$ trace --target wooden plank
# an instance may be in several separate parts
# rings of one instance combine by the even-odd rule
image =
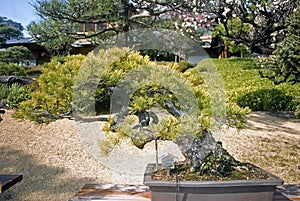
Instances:
[[[0,193],[2,193],[6,190],[13,186],[19,182],[23,179],[23,175],[17,174],[14,175],[10,174],[0,174]]]
[[[71,201],[78,201],[91,200],[96,201],[100,200],[121,201],[150,201],[150,195],[149,188],[145,186],[141,185],[125,185],[103,184],[87,184],[72,198],[68,200]]]

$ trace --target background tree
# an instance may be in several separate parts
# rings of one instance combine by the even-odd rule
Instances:
[[[287,31],[288,33],[286,38],[279,44],[277,49],[274,53],[275,57],[270,58],[263,62],[263,69],[260,74],[264,77],[267,77],[272,80],[275,84],[279,84],[285,82],[290,82],[293,84],[300,83],[300,6],[298,8],[289,19],[287,22],[287,27],[288,25]]]
[[[225,37],[235,43],[236,45],[243,44],[253,53],[264,53],[271,54],[276,48],[276,44],[283,40],[284,36],[285,36],[286,20],[299,4],[298,0],[288,0],[284,1],[278,0],[271,1],[267,0],[223,0],[215,1],[199,0],[197,3],[197,10],[212,19],[215,25],[222,25],[222,29],[219,33],[221,37]],[[231,22],[239,20],[239,27],[237,30],[236,23]],[[250,28],[247,30],[243,29],[246,27]]]
[[[45,47],[52,56],[61,55],[68,55],[71,49],[71,45],[77,40],[68,34],[71,33],[72,29],[74,33],[77,26],[74,25],[74,27],[68,22],[61,21],[59,20],[54,20],[50,19],[38,23],[36,22],[32,22],[29,26],[29,33],[41,46]]]
[[[71,47],[72,41],[68,41],[70,37],[74,40],[85,39],[95,42],[103,40],[113,35],[132,29],[140,28],[157,27],[176,29],[190,36],[196,40],[204,33],[208,30],[213,30],[216,25],[223,25],[223,31],[219,32],[220,36],[234,42],[234,45],[239,47],[246,46],[250,52],[263,53],[272,53],[275,49],[278,42],[282,41],[285,35],[285,22],[286,20],[299,3],[295,0],[288,0],[284,1],[278,0],[273,1],[263,0],[221,0],[217,1],[205,0],[199,0],[195,1],[185,0],[160,1],[156,0],[120,0],[116,1],[74,0],[61,1],[55,0],[38,0],[33,6],[42,20],[29,25],[29,31],[38,42],[45,43],[61,37],[61,39],[57,40],[56,53],[61,46],[63,53],[68,52],[66,46]],[[80,26],[91,27],[91,29],[80,32],[78,31]],[[232,22],[239,20],[239,27],[233,26]],[[47,27],[52,27],[54,31],[48,30]],[[56,23],[56,27],[51,26]],[[248,30],[243,29],[248,26]]]
[[[102,1],[88,0],[69,0],[65,1],[53,0],[48,1],[44,0],[39,0],[32,4],[37,13],[42,19],[38,22],[32,22],[28,27],[29,32],[37,42],[47,47],[57,54],[67,54],[71,48],[71,44],[76,40],[85,39],[91,42],[98,42],[107,38],[113,35],[133,29],[146,27],[161,26],[168,27],[173,26],[167,21],[171,21],[164,14],[171,11],[175,12],[182,8],[187,6],[187,3],[176,0],[165,2],[161,1],[123,0],[114,1],[106,0]]]
[[[1,17],[0,15],[0,44],[6,41],[7,40],[14,38],[19,38],[23,36],[22,32],[24,29],[21,23],[16,22],[6,18],[7,17]]]
[[[222,33],[226,33],[225,26],[221,24],[222,25],[218,25],[213,31],[213,36],[218,39],[221,43],[221,46],[228,46],[230,54],[231,53],[236,54],[240,53],[240,57],[242,57],[249,52],[247,46],[241,42],[238,42],[231,39],[227,37]],[[236,18],[229,21],[231,22],[228,23],[231,28],[232,29],[228,32],[232,35],[235,35],[240,33],[247,34],[250,28],[249,25],[245,24],[242,23],[240,19]]]

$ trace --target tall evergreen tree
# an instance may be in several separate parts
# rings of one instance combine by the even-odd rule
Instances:
[[[24,30],[23,26],[19,23],[12,20],[8,19],[5,17],[0,16],[0,44],[6,41],[7,40],[15,38],[19,38],[23,36],[22,31]]]
[[[279,84],[285,82],[290,82],[293,84],[300,83],[300,6],[297,9],[289,19],[287,22],[287,27],[288,25],[287,31],[288,33],[286,38],[279,44],[277,49],[274,53],[276,56],[263,62],[264,69],[260,72],[263,77],[267,77],[272,80],[275,84]]]

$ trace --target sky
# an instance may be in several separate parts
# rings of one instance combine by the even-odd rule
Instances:
[[[29,4],[35,0],[0,0],[0,16],[5,17],[14,21],[21,23],[25,29],[28,24],[32,21],[36,20],[38,18],[35,13],[34,8]],[[29,37],[29,34],[25,31],[23,32],[25,37]]]

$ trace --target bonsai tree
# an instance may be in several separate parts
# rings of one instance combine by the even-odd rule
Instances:
[[[78,80],[74,87],[75,93],[74,92],[73,102],[76,114],[84,116],[90,114],[90,110],[93,106],[92,97],[87,97],[86,94],[93,94],[97,87],[101,86],[104,92],[114,90],[110,95],[111,111],[114,115],[104,129],[106,132],[106,139],[99,142],[102,153],[107,154],[117,145],[126,139],[130,139],[133,145],[141,149],[143,149],[148,142],[155,141],[156,149],[158,140],[170,140],[177,144],[186,159],[191,172],[212,173],[217,176],[226,177],[239,163],[223,149],[222,144],[214,139],[212,131],[210,130],[213,110],[210,97],[204,78],[197,69],[196,67],[183,67],[184,63],[157,63],[149,61],[145,62],[145,58],[125,69],[123,65],[115,65],[119,62],[118,58],[122,58],[139,57],[137,53],[128,53],[132,50],[114,48],[106,50],[99,50],[98,54],[90,56],[85,62],[77,78]],[[84,109],[80,108],[81,105],[86,105]]]
[[[203,173],[214,173],[220,176],[226,176],[229,170],[233,170],[232,167],[240,164],[223,149],[221,143],[216,141],[208,127],[201,123],[201,111],[188,111],[192,108],[191,105],[197,107],[199,103],[194,103],[188,104],[184,103],[177,97],[178,93],[172,89],[160,84],[168,80],[158,78],[159,82],[153,82],[147,81],[129,96],[129,105],[122,107],[120,112],[113,118],[108,127],[106,127],[107,137],[105,141],[100,142],[100,146],[107,145],[116,145],[123,138],[129,138],[136,147],[143,149],[146,144],[154,140],[157,153],[157,145],[159,140],[170,140],[177,144],[186,159],[191,171],[195,171]],[[150,76],[155,72],[161,72],[172,71],[169,67],[157,66],[149,66],[146,74]],[[188,81],[184,80],[180,85],[186,93],[193,91],[183,87],[185,83],[188,88]],[[107,152],[113,147],[108,146]],[[158,158],[156,155],[156,163]]]
[[[111,111],[114,115],[104,129],[106,133],[106,140],[98,142],[103,153],[108,153],[114,147],[126,139],[130,139],[133,145],[141,149],[148,143],[152,141],[169,140],[175,142],[186,157],[188,165],[192,171],[207,173],[213,172],[217,175],[225,175],[239,163],[231,157],[213,137],[213,132],[209,129],[214,125],[218,125],[219,119],[224,119],[218,112],[223,113],[222,109],[217,106],[225,103],[224,99],[213,98],[221,94],[216,84],[221,82],[214,74],[213,70],[208,68],[213,65],[208,62],[201,69],[186,62],[174,63],[159,63],[151,61],[148,56],[142,56],[139,52],[126,48],[109,48],[90,53],[87,57],[80,55],[54,59],[44,67],[43,72],[38,81],[38,89],[30,94],[30,99],[21,103],[18,108],[18,114],[39,122],[48,122],[59,118],[66,113],[84,121],[86,116],[98,115],[97,107],[111,103]],[[242,109],[231,109],[233,116],[244,116]],[[233,122],[230,117],[225,117],[229,122],[238,123],[239,119],[235,118]],[[96,120],[104,120],[96,117]],[[221,121],[221,125],[227,122]],[[214,87],[210,90],[209,85]]]

